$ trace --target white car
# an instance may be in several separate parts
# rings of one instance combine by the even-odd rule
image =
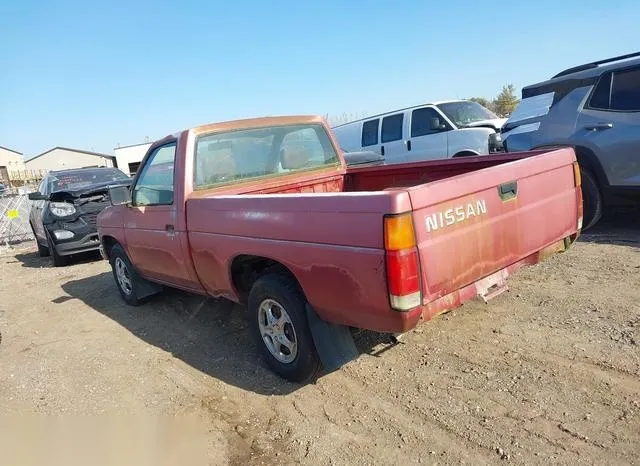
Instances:
[[[385,163],[399,163],[466,156],[483,155],[503,151],[499,130],[507,119],[500,118],[478,103],[466,100],[455,100],[415,106],[388,112],[332,127],[342,149],[347,152],[372,151],[384,156]]]

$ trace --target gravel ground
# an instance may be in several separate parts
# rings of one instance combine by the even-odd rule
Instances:
[[[242,308],[170,290],[139,309],[125,306],[119,297],[108,264],[91,256],[64,268],[53,268],[32,249],[5,251],[0,258],[0,414],[87,415],[149,417],[198,418],[208,464],[497,464],[640,464],[640,227],[604,224],[583,237],[571,250],[510,277],[510,291],[485,304],[476,301],[425,324],[393,345],[386,336],[365,332],[357,338],[362,357],[311,385],[299,386],[283,382],[265,368],[248,333],[248,324]]]

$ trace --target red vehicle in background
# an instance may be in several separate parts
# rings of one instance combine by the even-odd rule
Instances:
[[[298,383],[314,379],[322,365],[329,372],[358,356],[350,329],[356,328],[395,333],[410,331],[420,322],[477,297],[487,300],[505,290],[507,277],[520,266],[537,263],[552,254],[566,250],[579,235],[582,219],[581,176],[571,148],[389,165],[374,163],[348,167],[329,127],[321,117],[303,116],[250,119],[209,125],[186,130],[152,144],[131,186],[111,188],[111,204],[97,218],[103,257],[111,262],[117,287],[126,302],[136,306],[167,286],[242,303],[248,307],[252,331],[269,366],[282,377]]]

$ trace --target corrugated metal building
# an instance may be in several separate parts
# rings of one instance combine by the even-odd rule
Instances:
[[[33,157],[25,162],[27,169],[34,170],[47,170],[45,171],[88,167],[92,166],[111,167],[115,166],[115,157],[110,155],[70,148],[60,147],[56,147]]]

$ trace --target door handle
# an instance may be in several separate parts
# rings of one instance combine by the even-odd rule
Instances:
[[[385,154],[384,147],[385,146],[381,145],[381,155],[384,156]]]
[[[498,189],[499,194],[502,201],[506,201],[515,198],[517,195],[518,186],[517,185],[517,181],[513,181],[504,183],[499,186]]]
[[[407,144],[407,150],[410,151],[411,151],[411,140],[408,140],[406,144]]]
[[[596,124],[587,126],[586,125],[584,129],[591,131],[605,130],[613,127],[613,123],[598,123]]]
[[[170,236],[174,236],[175,232],[175,230],[174,225],[167,224],[166,226],[165,224],[165,229],[168,235]]]

